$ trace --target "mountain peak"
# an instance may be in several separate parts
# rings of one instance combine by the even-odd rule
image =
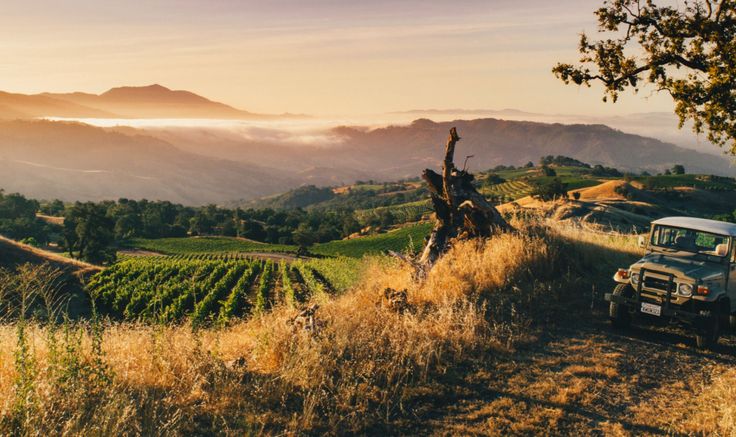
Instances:
[[[203,118],[242,119],[291,117],[287,115],[280,116],[250,113],[219,102],[213,101],[192,92],[184,90],[173,90],[157,83],[141,86],[122,86],[112,88],[101,94],[75,93],[45,93],[36,95],[10,94],[0,94],[0,118],[68,117],[85,118]]]
[[[110,89],[106,92],[101,95],[112,93],[135,91],[140,91],[163,92],[170,92],[170,89],[159,84],[150,84],[152,85],[140,86],[126,86],[114,87]]]
[[[158,84],[154,84],[146,86],[125,86],[113,88],[100,95],[100,97],[114,99],[133,99],[139,101],[149,101],[154,100],[158,102],[162,102],[166,101],[174,103],[183,103],[184,101],[201,103],[205,102],[209,102],[209,100],[196,94],[186,91],[175,91]]]

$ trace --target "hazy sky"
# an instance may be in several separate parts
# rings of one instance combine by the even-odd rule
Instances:
[[[601,103],[601,87],[589,89],[565,86],[549,72],[556,61],[576,61],[578,34],[584,30],[595,34],[594,10],[603,0],[454,0],[450,1],[388,0],[149,0],[145,1],[57,0],[2,0],[0,22],[0,89],[14,92],[71,91],[101,92],[113,86],[159,83],[174,89],[186,89],[246,110],[262,112],[296,112],[316,114],[362,114],[425,108],[516,108],[528,111],[554,113],[615,114],[672,110],[669,98],[644,90],[637,96],[626,95],[615,105]]]

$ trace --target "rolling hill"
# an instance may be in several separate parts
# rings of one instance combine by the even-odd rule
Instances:
[[[286,114],[281,116],[275,115],[258,114],[238,109],[222,103],[212,101],[189,91],[171,89],[155,84],[147,86],[136,87],[128,86],[113,88],[99,95],[79,92],[67,93],[45,93],[33,95],[0,92],[0,119],[36,118],[45,117],[80,118],[180,118],[256,119],[269,119],[290,116]]]
[[[299,185],[298,181],[284,173],[252,164],[202,156],[183,151],[161,140],[145,135],[128,135],[78,123],[39,121],[0,121],[0,187],[11,192],[17,191],[32,197],[49,199],[56,198],[69,201],[116,199],[121,197],[169,200],[189,204],[201,204],[222,202],[235,198],[252,198],[266,194],[281,192]]]
[[[99,95],[85,93],[49,94],[43,95],[55,99],[99,109],[114,114],[120,118],[207,118],[240,119],[266,118],[270,116],[243,111],[221,103],[212,101],[189,91],[179,90],[173,90],[157,84],[139,87],[128,86],[113,88]]]
[[[545,155],[562,155],[624,171],[657,173],[676,164],[684,164],[689,172],[733,176],[736,172],[727,158],[678,147],[652,138],[630,134],[601,125],[546,123],[489,118],[443,122],[419,119],[409,124],[371,128],[363,126],[335,126],[325,122],[271,123],[274,117],[246,112],[187,91],[177,91],[158,85],[115,88],[98,95],[85,93],[23,95],[0,92],[0,121],[0,146],[0,187],[34,197],[73,200],[97,200],[124,197],[168,200],[193,205],[207,203],[244,202],[304,185],[337,186],[364,180],[389,181],[417,177],[424,168],[439,168],[448,129],[456,125],[462,137],[455,156],[460,163],[467,155],[469,169],[476,172],[502,164],[522,165]],[[139,128],[120,126],[102,129],[79,123],[21,120],[40,117],[103,118],[151,118],[232,119],[232,122],[174,127],[163,126]]]
[[[456,155],[459,163],[468,155],[474,155],[467,163],[472,171],[484,170],[500,164],[522,165],[529,161],[536,162],[544,155],[565,155],[590,163],[619,168],[623,171],[648,171],[655,174],[682,162],[690,172],[731,176],[736,175],[727,158],[683,148],[651,138],[629,134],[601,125],[572,125],[503,120],[488,118],[442,122],[420,119],[410,124],[372,128],[357,126],[342,126],[319,132],[321,140],[309,142],[295,135],[259,127],[236,132],[232,129],[201,128],[197,129],[145,128],[148,134],[161,138],[187,151],[242,161],[257,162],[270,167],[285,169],[301,177],[305,183],[335,185],[370,179],[389,181],[418,176],[425,167],[439,168],[444,148],[444,141],[451,126],[456,126],[462,137]]]
[[[0,236],[0,269],[5,269],[13,272],[25,265],[44,265],[48,267],[51,276],[56,278],[52,286],[60,302],[65,302],[69,317],[88,316],[90,308],[88,295],[84,290],[84,284],[89,277],[101,271],[101,267],[80,261],[67,258],[55,253],[43,250]]]
[[[24,119],[41,117],[45,116],[64,117],[72,118],[77,117],[114,117],[114,114],[98,109],[88,107],[72,102],[59,99],[44,95],[27,95],[4,92],[0,92],[0,119]]]
[[[572,125],[503,120],[489,118],[436,123],[426,119],[419,119],[407,126],[392,126],[369,130],[352,127],[338,127],[332,131],[343,139],[344,149],[337,152],[346,159],[361,156],[366,167],[383,168],[394,174],[394,178],[418,175],[417,171],[429,164],[437,166],[442,156],[443,141],[451,127],[456,126],[462,138],[456,153],[459,162],[465,154],[474,156],[469,163],[471,169],[476,171],[502,164],[522,165],[529,161],[537,162],[542,155],[560,155],[569,156],[588,163],[616,167],[622,170],[639,170],[660,171],[677,163],[685,163],[692,172],[731,175],[736,174],[727,159],[682,148],[651,138],[629,134],[601,125]]]
[[[501,164],[523,164],[545,155],[566,155],[594,164],[616,167],[621,170],[658,172],[683,162],[689,172],[732,176],[736,173],[727,159],[677,147],[654,139],[628,134],[598,125],[565,125],[483,119],[440,123],[420,119],[409,125],[369,129],[354,127],[338,127],[328,132],[340,141],[325,145],[320,142],[298,144],[280,139],[256,140],[213,128],[203,128],[193,135],[190,128],[172,129],[99,128],[80,123],[43,121],[0,121],[0,187],[38,198],[72,200],[98,200],[124,197],[168,200],[193,205],[211,203],[245,202],[260,197],[280,193],[303,185],[330,186],[349,184],[359,180],[393,181],[418,176],[424,168],[439,168],[445,134],[451,125],[457,126],[463,137],[457,149],[458,163],[467,155],[474,155],[468,162],[471,171],[479,171]]]

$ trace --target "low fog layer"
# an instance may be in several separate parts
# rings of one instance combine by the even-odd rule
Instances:
[[[225,119],[121,119],[99,118],[47,118],[51,120],[74,120],[101,127],[127,126],[152,130],[170,130],[174,128],[188,128],[189,132],[219,130],[218,134],[247,141],[272,141],[297,144],[328,145],[340,142],[340,138],[329,132],[335,126],[362,126],[368,128],[378,128],[393,125],[407,125],[419,118],[426,118],[437,122],[483,118],[495,118],[514,121],[530,121],[544,123],[583,124],[602,124],[629,133],[653,138],[685,148],[720,156],[724,151],[708,141],[703,134],[697,135],[692,129],[692,123],[686,123],[682,129],[678,129],[678,118],[671,112],[654,112],[612,116],[595,116],[576,114],[555,114],[535,113],[512,109],[495,110],[491,109],[420,109],[394,113],[348,117],[318,117],[298,119],[235,120]]]

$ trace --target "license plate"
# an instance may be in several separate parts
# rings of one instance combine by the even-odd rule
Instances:
[[[641,312],[644,313],[656,316],[660,316],[661,314],[661,307],[662,306],[653,304],[647,303],[642,303],[641,306]]]

